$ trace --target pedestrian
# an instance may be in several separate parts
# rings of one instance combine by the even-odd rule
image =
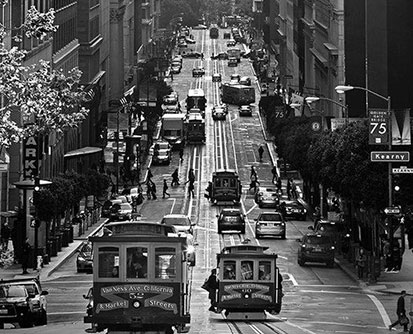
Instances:
[[[162,198],[164,199],[166,194],[167,195],[168,195],[169,198],[170,196],[170,195],[167,191],[168,187],[166,179],[164,179],[163,182],[163,196]]]
[[[255,193],[257,189],[258,177],[257,179],[257,174],[255,173],[253,174],[252,174],[250,179],[251,181],[249,191],[253,188]]]
[[[251,166],[250,175],[250,179],[252,176],[257,174],[255,169],[254,166]]]
[[[212,194],[212,182],[210,181],[209,180],[207,188],[205,189],[206,191],[207,192],[205,197],[208,198],[209,202],[211,200]]]
[[[359,248],[359,253],[356,259],[357,270],[358,272],[358,277],[359,279],[363,279],[364,275],[364,272],[367,260],[365,253],[363,248]]]
[[[193,182],[189,182],[188,191],[188,195],[190,198],[192,194],[192,197],[195,197],[194,190],[194,184]]]
[[[23,243],[22,254],[22,270],[23,270],[22,274],[28,274],[27,268],[28,269],[30,255],[31,253],[31,249],[32,247],[29,242],[29,238],[26,238],[24,245]]]
[[[278,179],[278,175],[276,166],[273,166],[272,170],[271,171],[273,176],[272,179],[272,183],[274,183],[275,185],[275,183]]]
[[[188,181],[194,183],[195,181],[195,176],[193,168],[192,167],[189,171],[188,177]]]
[[[210,306],[209,311],[217,312],[216,311],[216,292],[218,288],[218,280],[216,274],[216,269],[212,269],[211,272],[210,276],[208,277],[207,284],[209,290],[209,294],[208,296],[210,300]]]
[[[259,149],[258,147],[259,159],[261,163],[263,157],[264,149],[262,145],[260,145]]]
[[[407,294],[405,290],[401,290],[401,295],[398,299],[397,304],[397,308],[396,313],[398,317],[398,320],[389,326],[389,330],[390,330],[394,327],[399,324],[404,327],[403,331],[406,332],[408,331],[408,325],[409,321],[406,315],[405,302],[405,298]]]
[[[179,176],[178,167],[171,175],[172,179],[171,186],[178,185],[176,186],[180,185],[179,180]]]
[[[297,199],[298,198],[297,187],[293,179],[291,179],[291,196],[295,199]]]
[[[383,244],[383,256],[385,260],[385,272],[387,272],[393,268],[391,252],[391,245],[388,239],[384,239]]]
[[[281,196],[282,194],[282,182],[281,177],[278,177],[277,181],[276,182],[277,191]]]
[[[151,186],[150,187],[152,199],[155,200],[157,199],[156,192],[156,186],[154,182],[152,180],[150,183]]]
[[[147,180],[151,180],[153,176],[153,175],[149,167],[147,169]]]
[[[183,160],[184,150],[182,146],[181,145],[179,152],[180,161],[183,162]]]
[[[7,222],[6,222],[2,225],[1,229],[0,234],[1,232],[1,247],[3,251],[7,251],[8,249],[8,244],[10,237],[11,231]]]
[[[148,200],[151,199],[152,191],[151,187],[152,187],[150,182],[147,182],[146,184],[147,188],[146,193],[147,194],[147,198]]]
[[[201,53],[201,60],[204,60],[204,55],[205,54]]]
[[[284,220],[286,217],[287,212],[286,209],[286,204],[283,200],[279,206],[280,211],[283,216]]]
[[[291,179],[287,179],[287,185],[286,187],[288,200],[292,199],[291,198],[291,194],[292,196],[291,192],[292,188]]]
[[[171,69],[170,74],[171,81],[173,81],[173,73]]]

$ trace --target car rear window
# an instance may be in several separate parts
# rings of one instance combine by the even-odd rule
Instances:
[[[331,243],[331,239],[329,237],[325,236],[309,236],[303,241],[308,244],[326,244]]]
[[[281,221],[282,219],[281,215],[279,214],[262,214],[259,219],[259,220],[264,221]]]

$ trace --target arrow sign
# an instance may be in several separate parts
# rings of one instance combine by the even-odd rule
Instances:
[[[398,207],[386,207],[384,210],[385,214],[400,214],[400,208]]]

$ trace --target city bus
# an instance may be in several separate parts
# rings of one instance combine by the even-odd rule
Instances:
[[[212,24],[210,27],[210,38],[213,39],[217,39],[219,36],[219,29],[217,25],[216,24]]]
[[[186,105],[187,111],[188,111],[193,108],[197,108],[201,110],[200,111],[204,112],[205,111],[206,103],[205,93],[203,89],[199,88],[195,88],[197,89],[189,89],[188,94],[186,100]]]

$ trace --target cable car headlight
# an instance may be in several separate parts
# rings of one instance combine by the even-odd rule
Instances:
[[[245,293],[244,296],[245,299],[249,299],[251,297],[249,293]]]
[[[138,308],[142,305],[141,304],[139,301],[134,301],[132,305],[133,305],[134,308]]]

